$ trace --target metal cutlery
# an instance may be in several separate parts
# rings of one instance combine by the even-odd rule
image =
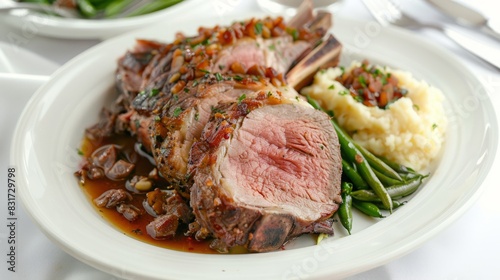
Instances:
[[[475,28],[499,40],[500,40],[500,27],[496,26],[487,18],[482,14],[458,2],[450,0],[427,0],[430,4],[441,11],[445,14],[451,17],[458,23],[464,26],[471,27]]]
[[[468,51],[489,64],[500,70],[500,49],[477,41],[462,33],[454,30],[448,27],[435,24],[421,22],[407,15],[401,11],[399,7],[389,0],[363,0],[364,3],[378,22],[383,25],[388,25],[390,24],[409,29],[415,30],[427,28],[437,30],[444,33],[446,35],[456,43]]]

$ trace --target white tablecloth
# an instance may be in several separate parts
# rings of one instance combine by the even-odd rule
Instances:
[[[0,250],[1,254],[0,279],[117,279],[78,261],[64,252],[48,239],[19,207],[17,211],[18,220],[17,235],[17,264],[15,273],[7,271],[8,247],[8,228],[4,224],[7,219],[7,198],[6,183],[7,169],[9,165],[10,139],[21,110],[38,86],[42,84],[55,69],[86,49],[100,42],[96,40],[71,40],[48,38],[33,33],[27,40],[13,44],[12,34],[21,34],[27,30],[11,28],[2,23],[0,27],[0,43],[7,48],[12,47],[30,51],[47,60],[31,66],[29,57],[6,56],[0,47],[0,161],[0,221]],[[497,155],[492,171],[485,181],[484,192],[477,202],[457,221],[419,248],[405,256],[384,265],[348,278],[351,279],[500,279],[500,202],[499,176],[500,162]],[[500,112],[500,73],[466,52],[435,31],[421,31],[416,34],[424,40],[429,40],[445,47],[486,83],[488,88],[492,89],[489,96],[494,104],[496,111]],[[216,4],[223,13],[246,13],[260,9],[255,2],[240,0],[215,0],[208,1],[186,16],[193,18],[207,16],[205,11],[214,9]],[[403,3],[404,9],[425,20],[452,23],[449,19],[437,12],[421,1],[414,0]],[[365,20],[374,20],[359,0],[348,0],[337,13],[344,16]],[[498,16],[499,6],[491,1],[470,1],[489,15]]]

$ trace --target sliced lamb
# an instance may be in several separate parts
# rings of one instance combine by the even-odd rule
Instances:
[[[118,127],[129,129],[132,135],[137,135],[139,141],[144,144],[145,150],[152,153],[157,163],[159,172],[168,180],[182,184],[186,183],[189,178],[186,167],[190,148],[194,140],[199,138],[212,108],[219,103],[232,101],[243,95],[250,96],[268,86],[280,87],[285,84],[284,75],[299,59],[309,52],[320,42],[331,22],[319,21],[324,24],[314,24],[312,28],[300,26],[289,28],[281,18],[266,18],[261,20],[253,19],[242,22],[236,22],[227,27],[199,28],[198,35],[189,38],[179,33],[173,44],[163,44],[139,39],[135,50],[129,52],[120,60],[117,75],[117,86],[122,94],[119,100],[124,111],[118,115]],[[303,24],[315,22],[313,17],[306,17]]]
[[[240,245],[247,246],[249,250],[260,252],[276,250],[291,238],[307,232],[322,232],[331,233],[331,230],[323,226],[336,210],[341,202],[340,194],[341,162],[338,140],[327,115],[308,106],[286,102],[274,105],[265,104],[265,101],[245,100],[242,102],[220,107],[220,113],[215,113],[203,132],[201,140],[193,146],[193,150],[204,150],[203,158],[193,161],[198,163],[197,170],[191,190],[191,204],[198,223],[229,247]]]

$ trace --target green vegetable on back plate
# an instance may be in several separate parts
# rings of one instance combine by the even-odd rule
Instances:
[[[83,18],[91,19],[110,18],[115,18],[119,16],[124,17],[132,17],[147,14],[167,8],[183,1],[184,0],[154,0],[142,5],[138,5],[132,0],[76,0],[75,2],[77,10]],[[49,5],[58,5],[55,0],[23,0],[19,2],[30,2],[41,3]],[[126,9],[132,10],[130,12]]]
[[[178,3],[182,1],[183,0],[157,0],[155,1],[147,4],[139,8],[131,13],[127,15],[129,17],[142,15],[154,12],[169,7]]]

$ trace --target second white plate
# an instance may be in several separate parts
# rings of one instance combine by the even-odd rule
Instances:
[[[91,19],[75,19],[63,18],[32,12],[25,10],[13,10],[5,17],[5,22],[10,25],[17,28],[21,28],[23,32],[30,32],[51,37],[77,39],[105,39],[137,29],[147,27],[163,21],[170,21],[181,18],[185,18],[194,7],[203,4],[203,1],[197,0],[186,0],[173,6],[153,13],[129,18],[107,19],[101,19],[97,20]]]

